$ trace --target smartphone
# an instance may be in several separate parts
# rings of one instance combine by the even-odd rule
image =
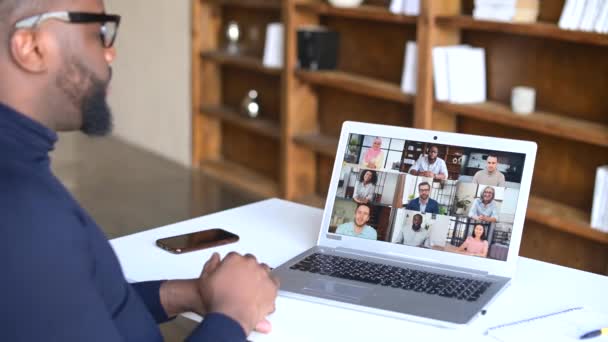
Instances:
[[[175,254],[180,254],[192,251],[219,246],[235,242],[239,240],[239,236],[219,228],[214,228],[206,230],[170,237],[158,239],[156,243],[157,246],[165,250]]]

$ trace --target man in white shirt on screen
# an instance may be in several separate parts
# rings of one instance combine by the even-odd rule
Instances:
[[[444,160],[438,157],[438,147],[435,145],[431,145],[426,155],[421,155],[414,165],[409,169],[409,173],[413,175],[428,177],[441,180],[448,178],[448,172],[446,164]]]
[[[400,235],[397,239],[396,243],[399,243],[411,246],[419,247],[423,247],[427,245],[428,241],[429,233],[429,229],[422,226],[423,220],[423,216],[420,214],[415,214],[412,219],[412,223],[411,227],[406,227],[405,224],[400,234]]]

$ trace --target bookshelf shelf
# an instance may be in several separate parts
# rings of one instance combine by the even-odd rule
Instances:
[[[204,60],[212,61],[219,64],[233,66],[274,76],[279,76],[283,73],[281,68],[273,68],[264,66],[264,65],[261,59],[256,57],[250,56],[229,54],[229,53],[222,51],[207,51],[201,53],[201,58]]]
[[[383,99],[399,103],[408,104],[412,104],[414,100],[413,96],[403,93],[399,85],[393,84],[389,82],[382,81],[367,77],[357,75],[350,73],[338,71],[312,71],[296,70],[296,76],[302,80],[318,86],[325,86],[335,88],[370,97]]]
[[[592,229],[590,225],[590,215],[582,211],[550,200],[535,196],[531,196],[529,202],[529,207],[527,213],[527,218],[536,222],[542,223],[552,228],[603,244],[608,246],[608,233],[604,233],[597,230]]]
[[[454,112],[464,116],[497,123],[509,126],[522,128],[541,133],[597,145],[599,146],[608,147],[608,126],[587,121],[570,118],[561,115],[545,112],[537,112],[527,115],[520,115],[513,113],[507,105],[495,102],[488,102],[477,104],[456,104],[444,102],[436,102],[435,108],[448,112]]]
[[[278,140],[281,136],[279,124],[272,121],[258,118],[252,119],[253,118],[248,118],[240,114],[236,111],[230,108],[223,106],[218,106],[206,105],[201,107],[201,114],[220,119],[221,120],[267,137],[273,138]]]
[[[353,8],[338,8],[325,3],[304,3],[295,5],[297,10],[311,12],[323,16],[329,16],[376,21],[400,24],[416,24],[417,20],[417,16],[400,15],[391,13],[386,7],[370,5],[363,5]]]
[[[266,197],[277,197],[280,193],[280,188],[278,182],[258,174],[236,163],[222,160],[209,160],[201,163],[200,168],[202,172],[221,181],[234,185],[237,187],[258,195]]]
[[[205,2],[216,5],[229,6],[236,6],[244,8],[266,9],[271,10],[277,10],[281,9],[281,0],[202,0]]]
[[[298,135],[293,138],[294,142],[301,145],[306,146],[312,150],[326,156],[331,157],[335,157],[339,139],[334,137],[329,136],[318,133],[312,133],[310,134],[306,134]]]
[[[437,16],[437,25],[449,28],[497,32],[545,38],[587,44],[603,46],[608,46],[608,34],[602,34],[590,32],[567,30],[562,29],[554,23],[539,22],[535,23],[514,23],[480,20],[475,20],[472,16],[462,15],[456,16]]]

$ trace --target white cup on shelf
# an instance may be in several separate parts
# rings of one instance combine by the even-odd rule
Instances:
[[[364,1],[362,0],[328,0],[331,5],[337,7],[342,7],[347,8],[356,7],[360,5]]]
[[[522,86],[517,86],[512,89],[511,100],[511,107],[513,112],[519,114],[529,114],[535,111],[535,89],[530,87]]]

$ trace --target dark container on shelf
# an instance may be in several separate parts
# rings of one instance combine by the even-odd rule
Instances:
[[[337,65],[339,42],[339,32],[331,31],[321,26],[312,26],[308,27],[299,28],[297,32],[298,62],[298,67],[302,69],[315,70],[331,70],[336,69]]]

